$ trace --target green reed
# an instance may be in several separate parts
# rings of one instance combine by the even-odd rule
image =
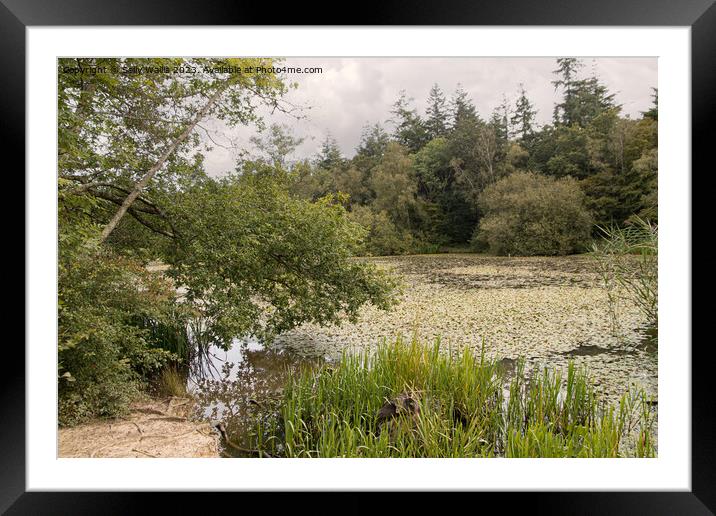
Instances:
[[[391,343],[385,342],[374,350],[354,354],[344,353],[338,363],[295,375],[286,384],[275,425],[261,430],[263,449],[272,456],[301,457],[591,457],[656,456],[653,433],[654,416],[643,392],[634,389],[624,395],[615,407],[601,403],[585,372],[569,364],[565,379],[559,371],[532,369],[530,378],[526,373],[524,361],[520,361],[510,380],[496,361],[467,349],[454,353],[441,349],[439,340],[429,347],[414,339],[408,343],[399,339]],[[385,403],[401,395],[408,396],[419,405],[418,412],[391,419],[379,433],[377,413]]]

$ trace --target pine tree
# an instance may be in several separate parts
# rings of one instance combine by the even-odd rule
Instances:
[[[557,58],[557,69],[552,71],[558,78],[551,82],[557,89],[562,88],[564,91],[563,102],[555,106],[553,118],[555,124],[572,125],[575,111],[575,84],[577,81],[577,73],[583,67],[583,63],[577,58]]]
[[[343,163],[344,160],[336,139],[329,133],[326,137],[316,158],[316,165],[321,168],[329,170]]]
[[[428,99],[428,106],[426,112],[426,117],[425,126],[427,130],[429,138],[432,139],[446,135],[448,128],[448,116],[445,97],[437,82],[431,88]]]
[[[581,127],[585,127],[601,114],[608,111],[615,110],[618,112],[622,107],[614,102],[615,94],[609,92],[608,88],[600,82],[596,75],[592,75],[590,78],[576,82],[575,99],[576,112],[574,116],[574,122]]]
[[[622,107],[614,102],[615,95],[601,82],[594,72],[588,79],[576,79],[576,72],[584,66],[580,61],[574,58],[559,58],[558,63],[558,69],[553,72],[560,77],[551,83],[557,88],[564,88],[563,102],[555,106],[554,117],[555,124],[559,124],[571,127],[586,127],[597,117],[606,111],[613,110],[619,111]]]
[[[376,123],[371,126],[365,126],[363,129],[360,142],[356,149],[356,153],[350,163],[367,177],[371,171],[381,160],[390,142],[390,137],[380,123]]]
[[[511,118],[511,122],[515,130],[516,135],[523,141],[528,140],[534,133],[534,121],[537,112],[527,96],[524,85],[520,82],[520,93],[515,105],[514,113]]]
[[[505,144],[508,140],[511,134],[511,113],[507,97],[503,95],[503,100],[501,104],[494,109],[491,119],[491,124],[494,128],[497,140],[502,144]]]
[[[651,87],[653,94],[652,92],[653,105],[648,111],[642,112],[643,117],[652,119],[658,122],[658,88]]]
[[[396,126],[393,135],[396,141],[407,148],[412,152],[416,152],[429,141],[428,131],[423,121],[415,109],[410,107],[413,99],[408,97],[405,91],[401,90],[399,97],[394,104],[391,113],[394,117],[388,120]]]
[[[454,130],[464,123],[475,124],[479,119],[476,109],[467,92],[466,92],[459,83],[451,100],[452,122],[451,129]]]

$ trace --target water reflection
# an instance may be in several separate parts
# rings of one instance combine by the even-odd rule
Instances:
[[[323,358],[300,355],[283,348],[266,347],[258,341],[250,339],[243,340],[235,339],[228,351],[213,347],[197,359],[188,378],[188,389],[196,400],[197,417],[223,423],[230,440],[238,446],[250,450],[255,448],[260,437],[257,430],[260,424],[264,426],[277,416],[276,409],[284,384],[292,373],[298,373],[302,368],[315,367],[323,362]],[[224,453],[231,456],[245,456],[250,454],[240,451],[224,442]]]

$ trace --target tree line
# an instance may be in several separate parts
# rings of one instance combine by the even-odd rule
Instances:
[[[504,101],[487,118],[480,115],[468,93],[460,85],[449,99],[437,83],[429,91],[426,112],[419,113],[404,90],[393,105],[388,123],[365,127],[353,158],[343,157],[337,141],[329,134],[315,158],[291,165],[292,194],[314,201],[328,194],[347,193],[346,206],[353,219],[368,230],[366,253],[391,254],[435,250],[441,247],[471,244],[475,249],[499,252],[512,249],[518,254],[561,254],[583,250],[595,227],[628,225],[636,216],[657,223],[657,90],[653,89],[653,107],[636,119],[623,116],[614,96],[596,75],[580,79],[581,60],[574,58],[557,58],[552,84],[561,94],[561,101],[555,105],[551,123],[538,127],[535,107],[521,84],[515,102]],[[544,235],[558,235],[545,245],[500,245],[494,238],[495,217],[500,208],[493,185],[503,180],[519,189],[508,199],[503,195],[503,203],[522,206],[524,221],[565,219]],[[258,143],[268,157],[282,155],[279,165],[286,167],[286,157],[301,141],[275,125],[269,135]],[[563,245],[565,228],[571,218],[577,235],[569,245]],[[553,198],[541,204],[524,198],[538,190]],[[529,231],[519,225],[507,224],[503,232]],[[530,179],[507,178],[515,173],[528,175]]]

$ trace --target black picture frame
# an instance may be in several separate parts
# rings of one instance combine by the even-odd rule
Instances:
[[[326,21],[327,25],[449,25],[691,26],[692,38],[691,58],[692,82],[692,170],[705,174],[712,169],[710,146],[714,140],[714,93],[716,89],[716,8],[713,0],[594,0],[580,2],[533,0],[503,0],[486,3],[463,0],[447,0],[424,4],[384,0],[375,4],[363,2],[350,15],[343,15],[342,22]],[[272,9],[270,5],[242,0],[156,0],[152,2],[132,2],[128,0],[0,0],[0,110],[5,134],[1,141],[6,156],[19,156],[18,171],[24,164],[25,130],[25,29],[29,26],[111,25],[316,25],[318,18],[302,3],[290,3]],[[716,408],[710,382],[709,341],[679,343],[692,352],[692,492],[532,493],[528,494],[531,510],[553,514],[713,514],[716,509],[716,441],[712,416]],[[17,360],[7,359],[1,380],[0,417],[0,511],[10,514],[81,514],[86,513],[126,514],[147,507],[146,497],[130,493],[55,493],[25,492],[25,354],[16,346]],[[162,495],[163,513],[186,506],[185,496],[180,493]],[[374,510],[376,506],[361,497],[360,501],[334,506],[330,512]],[[271,504],[285,500],[292,504],[302,504],[303,494],[281,495],[273,494]],[[423,503],[420,494],[399,500],[403,512],[411,505]],[[510,493],[509,509],[527,501],[524,494]],[[496,494],[480,493],[471,496],[495,498]],[[322,512],[312,505],[311,512]]]

